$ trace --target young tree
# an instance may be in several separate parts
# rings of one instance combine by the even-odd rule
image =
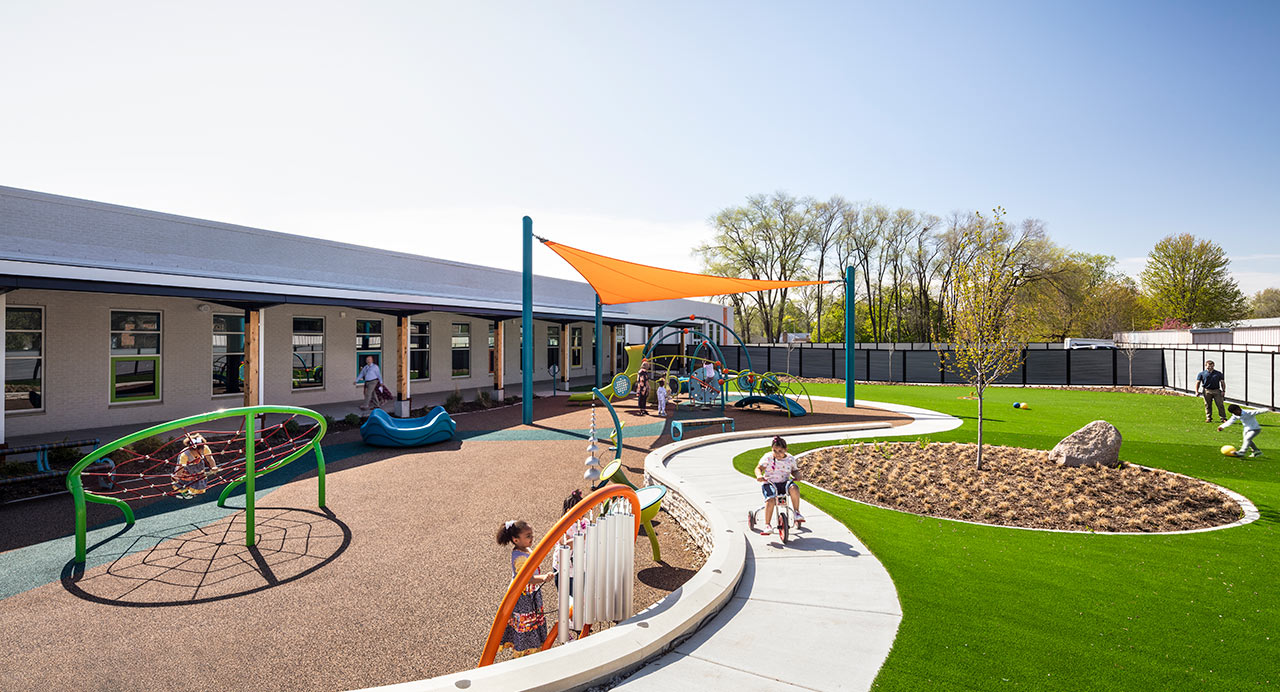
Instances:
[[[939,350],[939,357],[945,367],[973,386],[978,402],[978,439],[977,468],[982,471],[984,396],[987,387],[1018,368],[1022,361],[1025,343],[1021,338],[1022,324],[1017,315],[1015,295],[1024,278],[1021,274],[1017,243],[1005,226],[1003,208],[996,207],[990,220],[978,216],[981,222],[967,229],[961,241],[965,246],[976,249],[972,261],[955,266],[953,283],[954,301],[953,327],[949,350]]]
[[[1189,233],[1164,237],[1152,249],[1140,278],[1156,319],[1174,318],[1187,323],[1213,325],[1229,323],[1245,315],[1245,297],[1227,271],[1230,261],[1221,247],[1210,241],[1197,239]]]
[[[1133,385],[1133,360],[1138,349],[1136,342],[1124,341],[1116,343],[1117,347],[1126,358],[1128,363],[1128,383],[1131,388]]]

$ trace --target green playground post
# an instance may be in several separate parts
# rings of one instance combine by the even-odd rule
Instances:
[[[847,266],[845,276],[845,356],[846,408],[852,408],[856,406],[855,393],[855,359],[853,346],[855,322],[854,281],[854,270],[853,266]]]
[[[254,528],[255,506],[255,452],[256,442],[255,438],[256,426],[255,416],[247,415],[245,424],[246,446],[246,474],[245,478],[246,498],[245,513],[246,531],[245,546],[252,547],[255,543],[256,534]]]
[[[525,215],[522,219],[523,228],[522,319],[521,323],[522,345],[521,353],[522,371],[522,421],[524,425],[532,425],[533,375],[533,319],[532,298],[533,294],[532,275],[533,235],[531,217]]]
[[[616,438],[615,451],[615,459],[620,459],[622,455],[622,443],[623,435],[621,422],[614,408],[602,392],[599,387],[594,387],[592,390],[594,396],[601,401],[609,412],[613,420],[615,427]]]

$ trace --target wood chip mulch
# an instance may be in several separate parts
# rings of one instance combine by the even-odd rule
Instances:
[[[1005,526],[1103,532],[1162,532],[1219,526],[1239,520],[1244,513],[1236,502],[1211,485],[1198,480],[1158,470],[1146,469],[1122,462],[1121,467],[1064,467],[1050,461],[1046,451],[985,445],[983,452],[983,471],[976,470],[976,444],[911,442],[907,443],[868,443],[820,449],[800,458],[805,481],[859,501],[917,514]]]

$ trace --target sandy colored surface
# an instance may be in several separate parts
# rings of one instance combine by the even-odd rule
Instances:
[[[585,442],[570,439],[542,441],[463,441],[434,446],[422,451],[376,450],[329,465],[329,514],[316,510],[313,473],[277,489],[259,503],[260,540],[254,551],[243,547],[238,514],[206,527],[179,527],[157,547],[90,570],[72,585],[55,583],[0,601],[0,641],[7,656],[0,670],[0,689],[338,690],[407,681],[473,667],[509,576],[509,550],[495,544],[493,534],[504,519],[527,519],[539,533],[559,518],[563,497],[581,487]],[[693,574],[701,559],[664,515],[659,529],[666,565],[651,563],[647,538],[637,539],[638,596],[654,601]],[[734,412],[740,429],[878,419],[875,412],[816,401],[818,412],[799,420],[768,413]],[[590,409],[539,400],[536,428],[586,429]],[[519,421],[519,407],[458,417],[461,429],[494,430]],[[19,504],[27,522],[42,519],[69,522],[68,499]],[[637,483],[645,451],[671,441],[665,436],[628,439],[625,465]],[[8,506],[0,517],[8,527],[23,517]]]

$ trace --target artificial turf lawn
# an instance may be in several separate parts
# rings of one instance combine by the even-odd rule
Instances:
[[[1203,401],[1189,397],[1054,390],[1000,388],[987,391],[984,443],[1048,450],[1062,438],[1096,418],[1113,423],[1124,436],[1121,459],[1203,478],[1245,495],[1261,510],[1261,519],[1247,526],[1187,535],[1062,534],[973,525],[870,507],[804,486],[802,496],[848,526],[887,568],[899,593],[904,617],[892,650],[874,685],[878,690],[984,690],[1007,687],[1068,690],[1120,690],[1253,689],[1280,685],[1280,531],[1280,414],[1260,416],[1264,429],[1257,441],[1267,455],[1250,461],[1219,454],[1221,444],[1240,445],[1239,425],[1220,433],[1203,420]],[[927,436],[932,441],[976,442],[976,401],[960,400],[966,388],[859,385],[858,400],[891,402],[941,411],[965,419],[960,429]],[[734,467],[750,476],[764,449],[736,456]],[[843,385],[808,385],[811,394],[844,397]],[[793,445],[794,452],[835,443]],[[1030,410],[1012,409],[1013,401],[1030,402]]]

